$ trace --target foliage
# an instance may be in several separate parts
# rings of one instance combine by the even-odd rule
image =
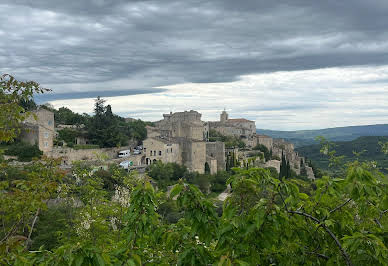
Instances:
[[[376,137],[371,136],[367,137],[361,137],[353,141],[331,142],[326,141],[326,146],[329,150],[325,151],[326,154],[321,153],[322,148],[322,144],[313,145],[302,147],[297,149],[298,153],[312,161],[313,166],[336,175],[339,174],[341,166],[356,159],[363,162],[370,161],[375,161],[378,169],[384,173],[388,173],[388,158],[383,152],[383,147],[378,143],[383,143],[388,141],[388,137]],[[330,161],[329,152],[335,151],[336,158],[337,157],[341,156],[339,162]]]
[[[151,177],[157,182],[158,186],[158,188],[165,189],[169,186],[176,183],[180,178],[185,178],[189,175],[189,171],[188,170],[185,166],[174,163],[167,163],[165,164],[160,161],[157,161],[157,162],[150,165],[147,169],[147,174]]]
[[[75,150],[86,149],[99,149],[100,147],[99,145],[89,144],[76,144],[78,145],[74,145],[73,147]]]
[[[55,122],[56,124],[75,125],[79,125],[86,124],[89,118],[86,114],[82,115],[77,113],[74,113],[73,111],[66,107],[61,107],[57,110],[53,109]]]
[[[20,133],[20,129],[19,125],[29,114],[23,107],[20,103],[25,102],[31,101],[34,93],[42,93],[49,90],[47,89],[41,88],[39,84],[33,81],[29,81],[25,82],[17,81],[13,76],[5,74],[0,76],[0,142],[9,142],[13,140]]]
[[[216,141],[221,141],[225,143],[225,148],[245,148],[246,145],[241,139],[234,136],[226,136],[212,129],[212,130],[209,131],[209,141],[213,142]]]
[[[136,121],[131,121],[127,123],[127,125],[129,129],[129,135],[133,138],[140,142],[147,138],[147,132],[146,127],[147,123],[141,120],[134,120]]]
[[[81,134],[76,130],[68,128],[65,128],[58,131],[58,135],[57,140],[59,141],[63,141],[69,146],[73,146],[75,143],[75,139]]]
[[[134,139],[139,142],[145,139],[147,135],[146,127],[146,123],[140,120],[129,122],[125,122],[125,119],[112,113],[112,110],[110,105],[105,106],[105,101],[99,97],[95,100],[94,115],[88,121],[86,125],[88,138],[92,143],[100,146],[101,147],[118,147],[127,145],[130,138]]]
[[[262,144],[258,144],[252,149],[254,150],[258,150],[263,152],[264,153],[264,157],[266,161],[271,160],[272,154],[271,156],[271,152],[270,152],[267,147]]]
[[[40,158],[43,154],[44,153],[38,149],[40,148],[36,145],[32,145],[27,143],[19,142],[18,142],[5,146],[6,150],[4,154],[7,155],[13,156],[17,156],[19,161],[27,162],[32,160],[34,158]]]

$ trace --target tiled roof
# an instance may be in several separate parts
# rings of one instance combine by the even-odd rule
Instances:
[[[237,119],[228,119],[227,122],[253,122],[255,121],[248,120],[244,118],[239,118]]]

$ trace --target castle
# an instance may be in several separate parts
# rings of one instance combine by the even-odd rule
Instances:
[[[307,178],[314,179],[314,175],[311,167],[307,166],[304,158],[299,156],[294,150],[294,145],[281,139],[274,139],[268,136],[257,134],[255,122],[242,118],[234,119],[230,119],[227,112],[223,111],[220,116],[220,121],[205,122],[201,120],[201,114],[196,111],[190,110],[191,111],[163,114],[163,119],[154,123],[156,127],[147,127],[148,138],[143,142],[145,157],[144,162],[148,165],[159,160],[163,162],[173,162],[187,166],[189,170],[204,173],[207,166],[212,174],[226,169],[226,154],[232,151],[225,151],[225,146],[223,142],[209,142],[209,132],[213,130],[223,135],[236,137],[245,143],[247,148],[242,152],[237,149],[233,149],[242,166],[249,155],[249,151],[260,144],[264,146],[271,152],[272,156],[268,161],[259,161],[256,166],[265,167],[274,167],[279,173],[282,155],[289,161],[291,169],[300,175],[302,169],[306,169]]]
[[[215,173],[219,171],[225,170],[225,146],[223,142],[208,142],[209,132],[209,127],[207,123],[201,120],[201,114],[195,111],[191,110],[189,111],[172,113],[163,115],[163,119],[154,123],[156,127],[147,127],[148,138],[143,141],[143,151],[145,155],[145,164],[149,165],[159,160],[166,163],[173,162],[184,165],[190,170],[205,174],[205,169],[209,169],[211,174]]]

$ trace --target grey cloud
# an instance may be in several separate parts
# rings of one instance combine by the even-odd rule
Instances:
[[[202,0],[190,1],[165,0],[159,1],[90,0],[86,1],[72,0],[65,1],[55,0],[5,0],[0,7],[0,14],[11,22],[0,25],[0,72],[7,72],[23,79],[33,79],[45,84],[51,84],[56,92],[62,93],[66,90],[64,84],[84,84],[83,91],[95,91],[90,83],[114,81],[120,79],[137,80],[130,88],[162,86],[185,82],[225,82],[237,80],[240,75],[284,70],[288,71],[340,66],[388,64],[388,54],[385,47],[388,34],[388,2],[380,0],[322,1],[283,0],[277,1],[261,1],[247,0],[243,1],[225,0],[206,1]],[[117,92],[122,90],[112,89],[112,95]],[[58,100],[65,96],[58,94]]]
[[[88,98],[96,98],[97,96],[104,97],[122,96],[143,94],[158,93],[165,91],[164,89],[138,89],[136,90],[122,90],[118,91],[116,90],[94,91],[77,92],[67,93],[56,93],[54,94],[49,92],[45,94],[34,95],[35,100],[40,104],[55,100],[77,99]]]

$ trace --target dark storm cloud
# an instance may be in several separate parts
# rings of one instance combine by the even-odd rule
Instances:
[[[62,93],[50,94],[50,93],[35,95],[34,100],[40,104],[42,104],[54,100],[80,99],[85,98],[95,98],[99,96],[102,97],[124,96],[144,94],[157,93],[165,91],[166,90],[160,89],[133,89],[131,90],[123,90],[119,91],[115,90],[95,91],[76,92],[70,93]]]
[[[0,3],[0,15],[7,22],[0,25],[0,72],[11,73],[22,79],[32,79],[51,86],[58,93],[64,93],[71,84],[83,84],[79,90],[95,92],[105,88],[94,88],[96,83],[122,80],[126,87],[116,88],[109,83],[110,95],[121,95],[123,90],[128,90],[127,95],[139,93],[135,89],[187,82],[223,82],[234,81],[242,75],[267,72],[300,70],[339,66],[368,65],[382,65],[388,63],[388,21],[386,17],[388,10],[388,2],[383,0],[313,1],[292,0],[270,1],[199,0],[191,1],[160,0],[156,1],[92,0],[85,1],[73,0],[64,1],[60,0],[7,0]],[[56,94],[58,99],[63,99],[65,94]],[[83,97],[80,93],[73,97]]]

